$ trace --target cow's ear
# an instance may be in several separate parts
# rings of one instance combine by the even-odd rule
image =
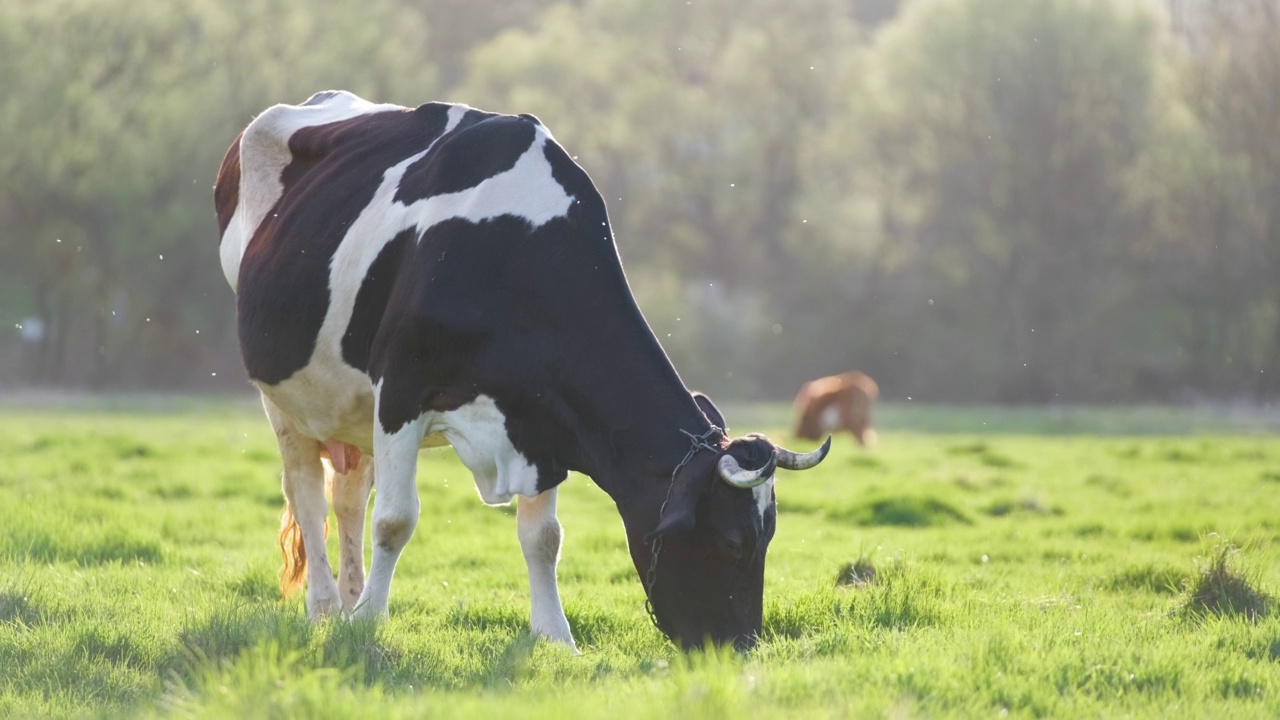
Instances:
[[[651,543],[656,539],[672,533],[689,532],[696,526],[696,502],[693,507],[673,507],[669,506],[663,513],[656,528],[644,538],[646,543]]]
[[[645,536],[645,542],[650,543],[655,539],[671,533],[692,531],[696,525],[696,516],[698,503],[709,488],[711,477],[714,473],[707,461],[699,462],[695,461],[684,467],[676,477],[669,496],[661,507],[658,522],[654,530]],[[698,458],[711,457],[709,453],[698,453]]]
[[[712,423],[718,427],[727,437],[728,433],[728,429],[726,421],[721,413],[708,396],[700,392],[694,391],[692,395],[697,405]]]

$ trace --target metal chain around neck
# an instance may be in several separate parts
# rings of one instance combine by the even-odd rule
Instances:
[[[683,429],[679,431],[690,438],[691,444],[680,463],[674,468],[665,498],[659,510],[658,525],[660,526],[678,474],[692,459],[700,449],[719,453],[720,448],[710,444],[709,439],[717,434],[723,434],[722,430],[713,424],[709,430],[701,435],[696,435]],[[651,563],[646,575],[645,584],[646,601],[645,606],[650,619],[655,628],[670,639],[659,624],[653,608],[652,594],[657,578],[657,568],[659,556],[662,546],[662,536],[656,536],[651,542]]]

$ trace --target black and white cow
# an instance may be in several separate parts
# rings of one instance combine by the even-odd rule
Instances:
[[[271,106],[247,127],[227,152],[214,187],[224,273],[235,291],[243,360],[279,440],[287,505],[280,540],[287,559],[281,588],[307,580],[307,609],[312,616],[342,612],[366,617],[386,613],[394,565],[417,525],[416,457],[421,447],[450,444],[472,473],[483,502],[504,505],[518,496],[517,531],[528,568],[533,631],[574,647],[555,581],[562,531],[556,516],[556,489],[571,469],[589,475],[617,503],[631,552],[660,629],[687,649],[709,641],[750,648],[761,628],[764,560],[775,526],[774,469],[808,469],[824,459],[830,443],[805,455],[786,451],[759,435],[728,439],[723,418],[710,402],[687,391],[634,302],[617,254],[602,198],[588,177],[534,117],[490,114],[462,105],[431,103],[414,109],[374,104],[339,90],[317,94],[300,106]],[[327,560],[324,539],[327,511],[323,456],[333,464],[332,495],[341,546],[337,583]],[[364,514],[375,479],[372,568],[365,584],[362,549]]]

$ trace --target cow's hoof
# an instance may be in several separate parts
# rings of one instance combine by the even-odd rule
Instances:
[[[329,594],[318,594],[314,596],[309,596],[307,602],[308,616],[311,620],[316,621],[341,614],[342,606],[336,592]]]

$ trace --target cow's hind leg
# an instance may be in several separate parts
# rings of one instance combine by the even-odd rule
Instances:
[[[374,457],[377,490],[374,502],[372,539],[373,545],[372,563],[367,583],[356,605],[353,615],[360,618],[386,615],[391,581],[400,554],[415,530],[419,514],[419,503],[415,482],[418,451],[424,435],[425,420],[420,417],[390,432],[385,431],[381,420],[375,420]]]
[[[336,613],[340,606],[339,594],[328,559],[325,540],[328,505],[325,495],[325,475],[320,456],[321,443],[300,433],[293,421],[264,396],[263,405],[277,437],[283,465],[282,485],[287,504],[281,531],[281,545],[286,557],[285,569],[282,573],[281,586],[287,592],[305,570],[307,585],[307,609],[309,617],[316,618]]]
[[[331,492],[333,506],[338,528],[340,553],[338,585],[343,611],[350,615],[364,589],[365,575],[363,548],[365,520],[369,497],[374,478],[374,464],[371,456],[364,454],[357,465],[344,474],[334,474]]]
[[[556,566],[559,558],[562,536],[561,526],[556,516],[557,489],[551,488],[532,498],[519,496],[517,503],[517,531],[523,554],[527,565],[531,600],[531,624],[533,631],[576,650],[575,643],[560,600],[556,576]]]

